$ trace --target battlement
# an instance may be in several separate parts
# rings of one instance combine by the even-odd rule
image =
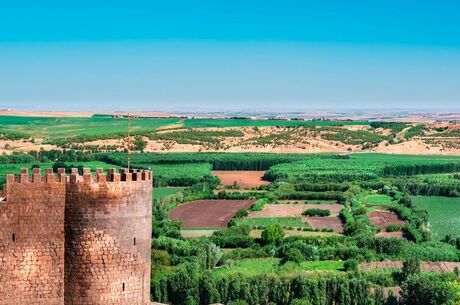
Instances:
[[[128,171],[127,169],[120,169],[120,172],[116,172],[116,169],[112,168],[108,169],[108,173],[104,173],[100,168],[96,169],[96,173],[92,175],[89,168],[84,168],[82,176],[78,173],[78,169],[72,168],[71,173],[67,178],[67,182],[71,183],[91,183],[102,184],[106,183],[139,182],[152,181],[152,175],[151,171],[140,170],[132,169]]]
[[[43,177],[39,168],[34,168],[30,176],[27,168],[22,168],[19,175],[12,174],[8,174],[6,181],[7,186],[16,183],[26,184],[31,183],[68,183],[72,184],[79,183],[97,184],[131,182],[143,182],[152,180],[152,172],[147,170],[142,170],[132,169],[128,171],[127,169],[120,169],[120,172],[116,172],[116,169],[112,168],[108,169],[107,173],[104,173],[102,169],[98,168],[95,174],[92,174],[89,168],[84,168],[82,176],[79,174],[77,168],[72,168],[70,174],[66,176],[65,169],[59,168],[56,175],[52,169],[46,169]]]

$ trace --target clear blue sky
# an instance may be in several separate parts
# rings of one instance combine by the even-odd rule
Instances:
[[[372,108],[460,108],[460,1],[391,0],[383,1],[269,1],[248,0],[144,1],[86,1],[28,1],[0,1],[0,107],[56,109],[89,109],[134,108],[150,110],[159,109],[240,109],[261,108],[265,109]]]

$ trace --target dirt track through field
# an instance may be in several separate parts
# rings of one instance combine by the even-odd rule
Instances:
[[[174,209],[169,214],[170,219],[180,219],[182,223],[182,229],[201,228],[225,228],[230,220],[240,209],[248,209],[255,200],[198,200],[200,201],[195,201],[184,204]]]
[[[460,262],[421,262],[421,270],[428,272],[453,272],[456,267],[460,269]],[[359,265],[359,269],[362,270],[389,269],[400,269],[403,267],[403,263],[400,261],[383,261],[379,262],[364,263]]]
[[[213,171],[212,173],[216,176],[221,180],[222,185],[227,186],[232,186],[236,182],[238,186],[245,188],[258,187],[264,185],[268,185],[270,182],[262,180],[262,178],[265,172],[263,171]]]

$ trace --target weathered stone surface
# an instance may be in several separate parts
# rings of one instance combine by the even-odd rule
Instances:
[[[40,304],[47,305],[64,305],[64,217],[65,183],[59,179],[42,179],[37,170],[31,178],[26,171],[22,171],[20,176],[9,175],[5,189],[6,201],[0,203],[0,305]]]
[[[152,184],[150,172],[126,172],[116,173],[111,169],[107,175],[99,171],[93,177],[86,168],[80,177],[75,169],[70,176],[65,176],[62,170],[56,177],[49,170],[44,178],[36,171],[30,178],[26,171],[22,171],[20,176],[8,176],[5,192],[6,200],[0,203],[0,305],[24,304],[55,305],[149,304],[151,216],[151,202]]]

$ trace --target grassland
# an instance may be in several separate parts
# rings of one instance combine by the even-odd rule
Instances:
[[[386,195],[373,194],[371,195],[367,195],[364,199],[364,203],[368,205],[391,205],[392,203],[392,199],[391,197]]]
[[[0,127],[1,129],[24,133],[34,138],[61,138],[88,135],[113,134],[116,133],[126,133],[128,122],[126,118],[112,118],[111,116],[97,115],[89,118],[66,117],[68,118],[36,117],[4,116],[0,116]],[[178,118],[141,118],[137,119],[132,119],[131,126],[133,132],[144,130],[152,131],[161,127],[165,127],[171,125],[176,124],[181,120]]]
[[[304,261],[299,264],[289,262],[280,266],[279,259],[275,258],[259,258],[257,259],[245,259],[237,262],[231,266],[225,266],[220,268],[216,268],[211,272],[215,276],[224,276],[235,273],[240,273],[247,276],[256,276],[262,274],[268,274],[273,273],[281,275],[289,275],[305,271],[340,271],[343,267],[343,262],[337,261]]]
[[[425,196],[414,196],[413,201],[418,208],[427,210],[429,214],[429,221],[431,225],[431,229],[434,239],[439,239],[444,238],[448,233],[455,237],[460,235],[460,198],[456,197],[453,198],[449,197]]]
[[[248,225],[254,228],[258,227],[263,228],[268,226],[272,224],[279,224],[284,227],[309,227],[308,224],[304,223],[300,217],[262,217],[258,218],[244,218],[237,221],[238,225]]]
[[[191,128],[218,127],[249,127],[288,126],[331,126],[354,125],[368,125],[370,122],[362,121],[302,121],[290,120],[292,121],[284,120],[262,120],[240,119],[186,119],[184,122],[184,127]]]
[[[158,187],[154,189],[152,197],[154,200],[157,199],[162,199],[169,196],[174,195],[178,193],[184,189],[185,188],[179,187]]]

